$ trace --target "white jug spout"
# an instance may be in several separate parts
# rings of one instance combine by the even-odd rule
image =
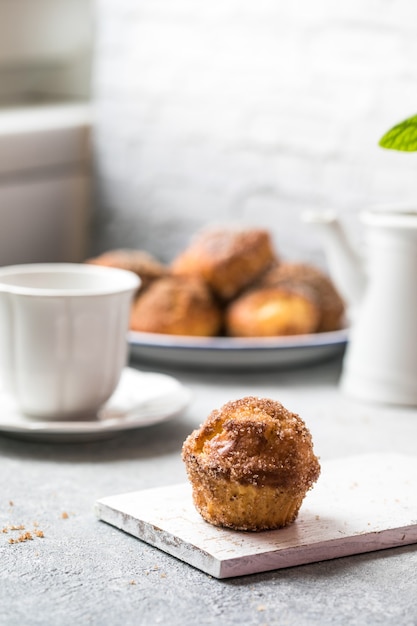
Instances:
[[[354,249],[348,239],[345,232],[334,212],[318,212],[308,211],[303,214],[302,218],[304,222],[312,224],[319,229],[329,269],[330,274],[342,296],[353,310],[357,309],[362,299],[366,284],[366,278],[361,257]]]

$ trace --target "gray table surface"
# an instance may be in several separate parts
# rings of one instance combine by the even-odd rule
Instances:
[[[333,624],[395,624],[403,626],[417,624],[417,546],[403,547],[239,578],[218,580],[96,519],[93,510],[95,500],[105,496],[185,481],[186,477],[180,454],[182,442],[191,430],[199,425],[211,410],[229,400],[249,395],[268,396],[278,399],[288,408],[301,414],[312,432],[316,451],[323,460],[369,452],[395,452],[417,455],[417,411],[413,409],[368,405],[343,397],[337,389],[341,363],[338,359],[285,371],[223,373],[177,370],[134,363],[140,369],[173,374],[193,391],[192,403],[184,413],[171,421],[118,436],[110,440],[75,444],[36,443],[0,436],[0,529],[9,524],[23,524],[30,529],[36,520],[45,537],[17,544],[8,543],[11,534],[0,533],[0,624],[9,626],[29,624],[193,625],[218,624],[274,625]]]

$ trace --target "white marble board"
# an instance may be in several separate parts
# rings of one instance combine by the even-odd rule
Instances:
[[[322,471],[318,482],[305,498],[297,520],[290,526],[279,530],[256,533],[234,531],[218,528],[205,522],[193,507],[190,485],[186,483],[106,497],[96,502],[96,513],[98,518],[217,578],[226,578],[262,572],[388,548],[417,543],[417,458],[398,455],[374,454],[322,462]]]

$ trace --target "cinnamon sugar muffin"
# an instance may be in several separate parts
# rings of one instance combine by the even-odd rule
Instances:
[[[222,322],[221,312],[210,291],[205,283],[195,278],[168,276],[153,282],[144,293],[139,295],[132,305],[130,324],[131,330],[178,335],[205,336],[214,336],[219,332]]]
[[[320,308],[320,318],[316,332],[324,332],[337,330],[342,327],[345,313],[345,304],[341,296],[337,290],[329,276],[317,268],[309,264],[303,263],[294,263],[286,262],[278,264],[271,268],[261,277],[260,282],[261,286],[279,286],[288,285],[293,287],[298,285],[304,286],[313,291]]]
[[[141,279],[141,290],[145,289],[155,280],[168,274],[168,269],[152,255],[146,251],[134,249],[115,249],[103,253],[100,255],[86,260],[85,262],[90,264],[113,267],[128,270],[137,274]]]
[[[188,247],[172,262],[171,269],[174,274],[198,276],[206,281],[216,295],[225,302],[236,296],[241,290],[252,282],[276,260],[270,236],[266,230],[258,229],[247,229],[239,230],[228,228],[221,229],[210,229],[202,231],[195,236]]]
[[[229,336],[254,337],[294,335],[312,333],[317,330],[321,314],[320,309],[314,294],[305,289],[297,288],[283,285],[279,286],[262,287],[246,292],[235,300],[230,303],[225,312],[225,326],[226,332]]]
[[[194,504],[204,519],[213,525],[232,528],[236,530],[255,531],[280,528],[290,524],[295,520],[305,495],[320,476],[320,464],[314,453],[311,435],[302,419],[296,414],[289,411],[280,403],[271,399],[250,396],[226,403],[221,409],[213,411],[202,425],[188,436],[183,445],[182,456],[192,488]]]

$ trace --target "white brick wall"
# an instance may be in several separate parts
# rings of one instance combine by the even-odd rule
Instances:
[[[333,208],[340,212],[353,234],[357,235],[356,213],[366,205],[382,202],[413,202],[417,197],[417,155],[385,151],[377,146],[378,139],[392,125],[417,111],[417,4],[410,0],[355,0],[339,3],[329,0],[285,2],[271,0],[96,0],[96,43],[93,93],[97,107],[95,150],[97,162],[98,204],[94,251],[117,246],[145,247],[164,260],[171,258],[200,226],[211,222],[232,221],[265,226],[273,232],[277,247],[285,257],[321,259],[317,237],[300,222],[300,213],[307,208]]]

